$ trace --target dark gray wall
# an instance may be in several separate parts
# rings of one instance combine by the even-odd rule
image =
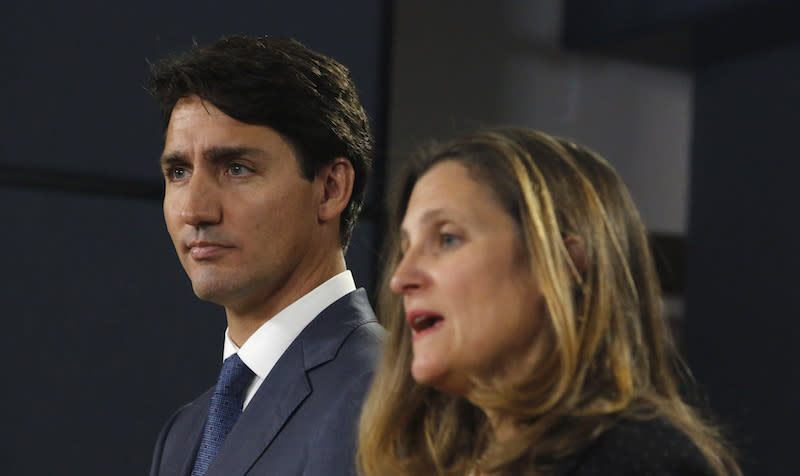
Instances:
[[[294,37],[349,66],[382,143],[388,2],[365,0],[344,3],[319,0],[299,3],[272,1],[69,2],[12,0],[3,4],[0,27],[3,42],[0,129],[0,256],[0,297],[3,307],[2,347],[7,370],[3,386],[2,474],[14,475],[145,475],[156,435],[171,412],[213,383],[219,366],[225,321],[223,309],[197,300],[178,262],[162,221],[158,161],[161,145],[157,106],[142,88],[148,69],[147,60],[188,48],[194,39],[205,44],[231,32]],[[348,258],[359,284],[370,286],[374,275],[374,230],[377,217],[374,213],[360,225]]]
[[[689,360],[697,378],[708,392],[710,405],[724,418],[741,450],[745,474],[794,474],[796,466],[797,429],[800,425],[800,369],[800,345],[800,303],[797,292],[800,257],[796,251],[800,228],[797,184],[800,173],[798,130],[800,123],[800,44],[792,44],[710,66],[697,71],[688,263],[686,342]]]
[[[701,0],[672,2],[668,8],[629,0],[612,0],[603,4],[606,14],[590,16],[600,5],[590,0],[568,0],[567,22],[573,21],[564,42],[579,48],[691,70],[695,79],[690,201],[685,290],[686,315],[681,334],[689,363],[705,397],[701,404],[714,412],[739,452],[744,474],[796,474],[796,429],[800,423],[800,372],[796,366],[800,359],[800,304],[796,296],[800,258],[794,250],[799,231],[796,183],[800,173],[797,142],[800,106],[800,3],[782,0]]]

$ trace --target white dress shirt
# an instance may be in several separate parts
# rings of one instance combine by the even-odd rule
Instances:
[[[356,289],[351,272],[347,270],[334,276],[279,312],[255,331],[241,348],[237,347],[229,337],[228,329],[226,329],[224,338],[223,361],[236,352],[247,366],[254,372],[255,376],[246,391],[243,409],[247,406],[258,389],[281,356],[300,333],[316,316],[335,301]]]

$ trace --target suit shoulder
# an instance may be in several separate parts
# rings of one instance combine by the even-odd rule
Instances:
[[[359,325],[353,328],[343,340],[337,352],[336,359],[341,360],[349,361],[354,365],[360,366],[365,364],[371,372],[379,358],[384,337],[385,331],[381,325],[374,321],[370,321]]]
[[[668,422],[658,419],[651,420],[621,420],[602,435],[574,459],[574,470],[566,473],[571,476],[587,476],[611,474],[624,475],[663,476],[714,476],[701,452],[686,434]]]
[[[385,334],[385,329],[376,321],[369,321],[367,322],[359,323],[358,325],[353,327],[351,331],[344,341],[344,345],[356,343],[362,345],[380,345],[383,341]]]
[[[362,288],[341,299],[349,304],[341,324],[348,328],[342,341],[338,352],[339,356],[346,355],[357,355],[372,360],[377,359],[385,334],[385,329],[377,320]]]
[[[180,421],[181,419],[194,417],[194,413],[200,409],[201,413],[207,411],[206,407],[211,395],[215,388],[212,386],[192,400],[182,405],[176,410],[172,414],[165,424],[165,427],[171,427],[176,421]]]

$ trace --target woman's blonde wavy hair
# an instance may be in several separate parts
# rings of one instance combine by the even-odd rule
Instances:
[[[419,151],[408,163],[390,217],[391,231],[378,309],[388,334],[379,368],[366,401],[360,423],[358,459],[359,471],[366,476],[415,475],[467,475],[480,460],[481,470],[498,474],[547,474],[549,465],[582,449],[621,418],[664,419],[686,434],[697,446],[717,475],[742,475],[720,433],[682,399],[678,386],[689,381],[661,307],[661,293],[645,228],[626,187],[609,164],[597,154],[577,144],[536,131],[514,128],[484,129]],[[412,348],[410,331],[405,323],[401,300],[388,289],[388,282],[400,258],[397,233],[416,181],[437,163],[453,160],[465,166],[476,180],[489,186],[507,213],[514,218],[545,301],[550,337],[531,344],[549,346],[523,380],[500,378],[477,383],[477,392],[468,400],[416,384],[411,375]],[[512,416],[518,430],[513,439],[495,444],[487,418],[481,408]],[[572,235],[582,241],[586,266],[576,266],[565,244],[565,237]]]

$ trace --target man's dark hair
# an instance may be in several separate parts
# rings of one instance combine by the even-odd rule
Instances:
[[[298,159],[300,169],[306,179],[312,180],[323,167],[336,157],[343,157],[350,161],[355,172],[352,196],[340,219],[340,239],[342,247],[346,250],[364,199],[366,180],[371,167],[372,139],[367,116],[359,101],[355,86],[346,67],[334,60],[314,51],[291,39],[236,35],[223,38],[206,47],[196,46],[184,54],[165,58],[152,64],[147,88],[160,104],[163,130],[166,131],[173,108],[180,98],[195,95],[207,101],[232,118],[248,124],[268,126],[279,133],[293,145]]]

